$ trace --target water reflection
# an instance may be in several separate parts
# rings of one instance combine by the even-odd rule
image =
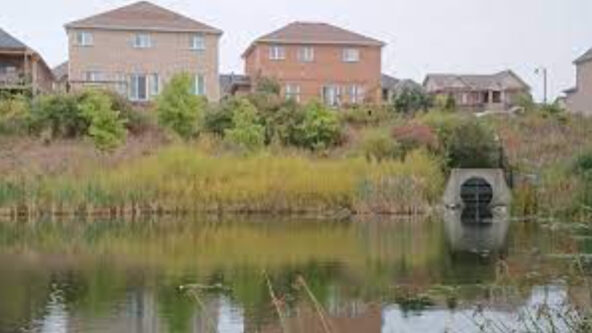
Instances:
[[[461,328],[466,324],[458,318],[485,304],[489,314],[512,312],[528,305],[539,285],[545,285],[564,272],[564,266],[555,262],[533,261],[530,254],[533,247],[541,253],[561,253],[575,246],[569,237],[515,226],[508,247],[507,265],[516,279],[532,271],[542,272],[539,279],[521,281],[521,287],[504,286],[503,292],[483,287],[490,285],[499,286],[493,264],[474,265],[471,261],[451,260],[449,253],[451,242],[448,222],[420,220],[346,222],[242,219],[228,220],[197,219],[125,222],[121,221],[9,223],[0,223],[0,331],[68,332],[283,332],[286,326],[293,332],[324,332],[321,313],[335,332],[410,332],[430,322],[433,329],[444,327]],[[279,319],[264,271],[281,306],[284,322]],[[204,286],[195,296],[178,287],[187,283]],[[468,228],[459,212],[454,218],[456,228]],[[482,239],[501,233],[489,231]],[[301,277],[306,282],[307,290],[298,282]],[[466,232],[460,232],[460,239],[467,239]],[[493,230],[496,223],[490,223],[487,230]]]

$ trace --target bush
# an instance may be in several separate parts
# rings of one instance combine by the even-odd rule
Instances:
[[[427,112],[432,106],[432,101],[431,97],[419,89],[404,88],[394,99],[393,102],[395,110],[400,113],[409,114],[421,111]]]
[[[501,148],[493,131],[484,124],[473,118],[463,118],[460,124],[454,127],[445,147],[448,166],[452,168],[497,168],[501,167]]]
[[[338,143],[342,133],[342,129],[336,112],[330,109],[324,105],[318,102],[311,102],[304,107],[304,113],[302,123],[297,126],[295,136],[295,143],[299,146],[313,150],[320,149],[325,149]]]
[[[201,123],[205,110],[207,104],[205,98],[192,94],[192,77],[188,74],[177,74],[171,78],[169,82],[164,88],[157,100],[157,111],[159,124],[164,127],[172,130],[185,139],[195,136],[199,131]]]
[[[204,119],[204,130],[210,133],[216,134],[220,136],[224,136],[226,131],[233,127],[233,114],[235,109],[239,107],[240,101],[236,98],[230,98],[223,101],[219,104],[215,106],[209,107],[206,111]]]
[[[437,153],[440,148],[439,140],[434,130],[429,126],[416,122],[411,123],[393,128],[392,133],[392,137],[400,144],[403,155],[405,155],[409,152],[420,148],[424,148],[429,151]]]
[[[237,103],[237,107],[234,109],[232,118],[233,128],[226,130],[226,136],[229,141],[242,149],[253,151],[261,148],[264,144],[265,137],[264,134],[264,127],[258,123],[256,108],[246,99],[242,99]]]
[[[97,91],[93,91],[89,90],[84,93],[83,98],[80,104],[80,113],[82,117],[86,119],[89,124],[88,135],[93,141],[96,147],[102,151],[108,151],[117,147],[123,143],[126,137],[125,120],[120,117],[120,112],[113,109],[111,98],[107,94]]]
[[[48,130],[51,137],[72,138],[81,136],[86,134],[90,125],[87,119],[81,115],[79,108],[79,104],[83,98],[82,94],[57,94],[53,95],[45,95],[37,97],[33,103],[31,111],[31,128],[33,132],[40,133]]]
[[[402,147],[393,139],[389,135],[386,131],[380,130],[371,130],[363,135],[361,146],[361,151],[368,161],[373,161],[382,162],[383,160],[394,159],[403,159],[403,154]]]
[[[271,78],[263,77],[258,80],[256,87],[256,92],[259,93],[275,95],[280,95],[281,91],[281,87],[280,85],[275,79]]]
[[[108,96],[111,101],[112,109],[119,111],[120,117],[121,119],[125,120],[126,129],[132,134],[137,135],[144,133],[156,123],[147,110],[143,110],[133,106],[131,102],[127,98],[112,90],[107,89],[107,90],[102,91]]]
[[[347,123],[354,125],[368,126],[369,125],[377,125],[385,121],[392,119],[393,115],[391,111],[388,107],[380,106],[374,106],[358,105],[347,109],[341,110],[340,115],[341,120]]]
[[[30,104],[28,99],[24,96],[20,95],[8,96],[5,98],[0,99],[0,134],[19,134],[27,131],[28,124],[30,116]]]

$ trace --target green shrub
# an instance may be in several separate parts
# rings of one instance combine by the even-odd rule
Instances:
[[[280,95],[281,91],[281,87],[277,80],[273,79],[274,78],[263,77],[258,80],[256,86],[256,91],[257,93],[261,93],[275,95]]]
[[[112,103],[110,96],[102,92],[89,90],[84,93],[84,97],[80,103],[80,115],[87,120],[90,125],[88,129],[88,135],[93,141],[96,147],[102,151],[109,151],[115,149],[123,143],[126,137],[125,120],[120,117],[119,111],[113,110]]]
[[[445,145],[448,166],[452,168],[499,168],[501,160],[501,151],[500,146],[492,129],[487,126],[483,123],[472,117],[466,117],[458,125],[453,128],[451,135]]]
[[[341,137],[342,131],[341,125],[339,121],[337,113],[319,102],[314,101],[307,104],[304,108],[304,113],[302,123],[297,126],[295,138],[295,143],[299,146],[310,149],[325,149],[338,143]]]
[[[204,118],[204,130],[210,133],[216,134],[220,136],[224,136],[226,131],[233,127],[233,113],[235,109],[239,106],[239,100],[236,98],[230,98],[223,101],[218,105],[207,108]]]
[[[404,125],[394,127],[392,131],[392,136],[400,145],[404,156],[411,151],[421,148],[425,148],[426,150],[434,153],[438,153],[440,149],[440,145],[438,137],[435,132],[430,126],[417,122],[411,122]]]
[[[394,118],[392,111],[388,107],[374,106],[361,105],[357,105],[343,110],[341,110],[339,114],[342,121],[349,124],[354,125],[368,126],[371,125],[378,125],[386,121],[390,120]]]
[[[419,89],[405,88],[396,96],[393,101],[394,107],[397,112],[407,114],[411,114],[420,111],[427,112],[432,106],[433,102],[430,96],[426,94]]]
[[[20,95],[10,96],[0,99],[0,134],[18,134],[26,132],[30,116],[30,104],[27,97]]]
[[[108,90],[101,91],[106,94],[111,101],[112,109],[119,111],[121,120],[124,119],[126,128],[131,134],[138,135],[147,131],[156,124],[155,123],[154,117],[151,117],[150,110],[145,110],[134,106],[127,98],[112,90],[107,89]]]
[[[299,126],[304,122],[304,110],[294,100],[289,100],[279,105],[278,110],[270,110],[262,113],[262,120],[266,129],[266,140],[269,144],[274,141],[287,145],[298,145]]]
[[[576,155],[576,157],[573,164],[574,164],[574,168],[577,173],[581,175],[591,172],[592,172],[592,150],[591,150],[580,153],[577,157]]]
[[[172,130],[183,138],[187,139],[196,135],[199,131],[201,123],[205,110],[207,104],[205,99],[192,93],[192,79],[190,75],[184,73],[173,76],[169,82],[164,88],[157,100],[157,111],[159,124],[164,127]]]
[[[82,116],[78,107],[83,97],[82,94],[56,94],[52,95],[43,95],[36,98],[33,102],[31,110],[31,121],[30,125],[33,132],[39,133],[43,131],[48,131],[52,138],[60,137],[63,138],[73,138],[86,134],[90,125],[87,118]]]
[[[387,131],[376,129],[364,133],[361,143],[361,151],[367,160],[381,162],[384,160],[393,159],[401,159],[404,157],[402,147],[393,139],[389,135]]]
[[[243,98],[237,104],[232,116],[233,129],[226,129],[226,136],[229,141],[242,149],[253,151],[261,148],[264,144],[265,137],[264,134],[264,127],[258,123],[257,114],[257,110],[248,100]]]

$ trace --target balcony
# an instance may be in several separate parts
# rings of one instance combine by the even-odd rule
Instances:
[[[25,89],[30,87],[32,81],[29,75],[23,74],[25,73],[0,71],[0,89]]]

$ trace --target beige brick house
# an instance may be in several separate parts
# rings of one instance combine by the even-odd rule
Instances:
[[[565,101],[567,109],[571,112],[587,115],[592,115],[592,48],[574,62],[577,68],[576,87],[573,88],[566,91],[566,97]]]
[[[456,105],[459,109],[473,112],[496,111],[500,112],[509,111],[514,107],[522,96],[530,96],[530,88],[528,84],[512,71],[507,70],[498,73],[486,75],[431,74],[427,75],[423,85],[426,92],[434,96],[452,97],[455,101]]]
[[[381,51],[385,43],[326,23],[316,23],[296,22],[255,40],[243,54],[245,61],[245,72],[254,86],[259,78],[265,77],[276,79],[281,85],[282,95],[300,102],[306,102],[313,99],[321,100],[330,105],[353,104],[366,102],[380,103],[382,94],[381,79]]]
[[[206,96],[209,100],[216,101],[220,98],[218,79],[219,55],[219,41],[222,31],[148,2],[142,1],[87,18],[69,23],[65,26],[69,41],[68,83],[72,90],[87,86],[98,86],[111,88],[135,102],[151,101],[174,74],[184,72],[191,74],[194,79],[193,86],[194,93]]]

